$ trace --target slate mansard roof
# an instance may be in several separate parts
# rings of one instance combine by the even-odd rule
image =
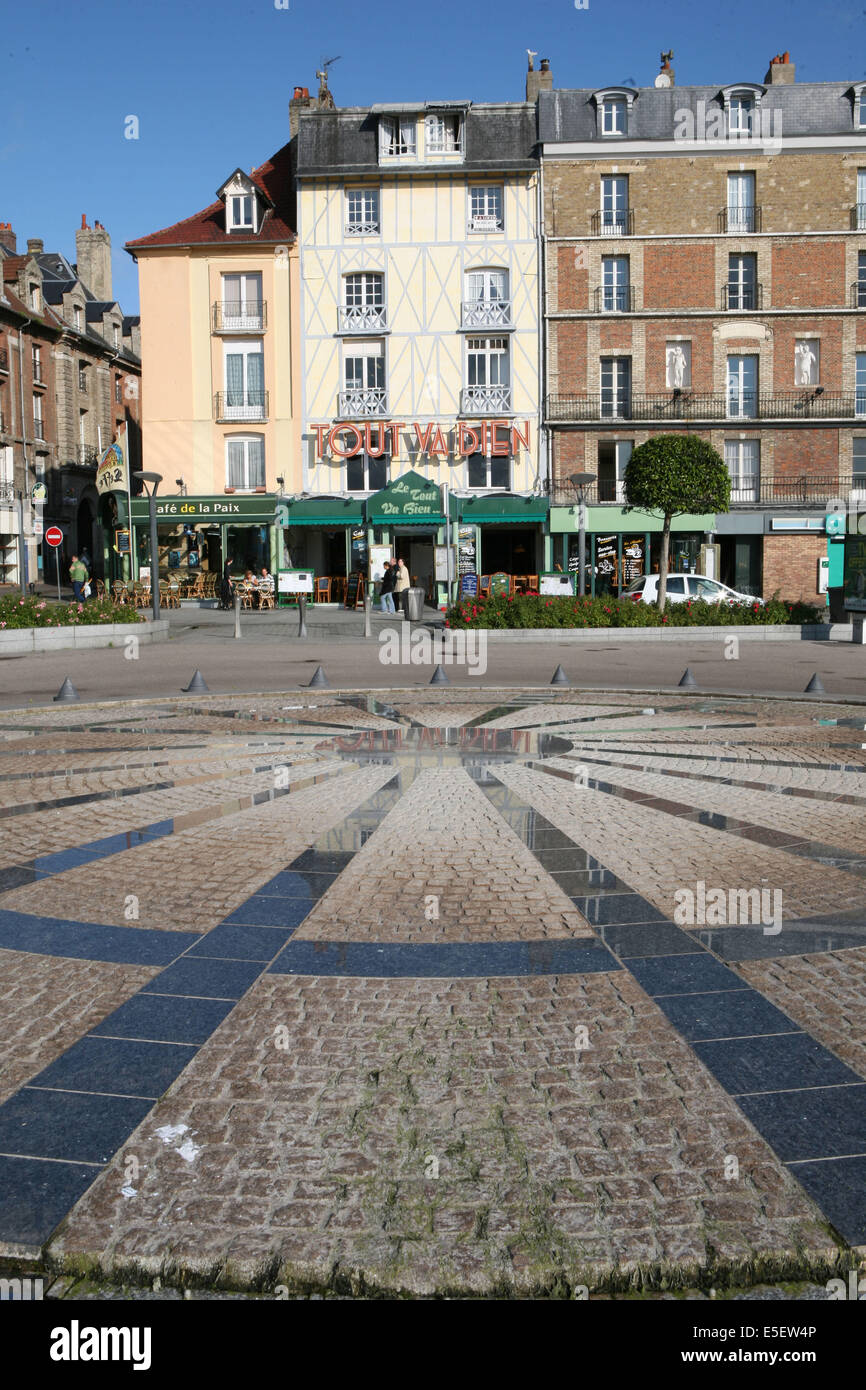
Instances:
[[[716,85],[637,89],[629,115],[627,135],[619,141],[671,141],[682,111],[690,111],[698,122],[700,102],[706,119],[710,121],[712,112],[724,109],[723,92],[752,90],[761,95],[760,112],[770,112],[770,129],[786,138],[837,136],[866,138],[866,129],[854,126],[854,82],[767,84],[744,81]],[[600,89],[559,89],[539,94],[538,137],[542,144],[595,142],[608,147],[619,142],[615,138],[599,136],[594,93]]]
[[[447,111],[465,110],[465,156],[459,164],[420,160],[416,162],[388,163],[387,172],[400,174],[463,169],[473,173],[500,170],[530,170],[537,167],[533,152],[537,138],[534,106],[522,103],[472,105],[460,103],[429,104],[427,109]],[[322,176],[351,177],[382,173],[383,167],[379,162],[378,125],[382,112],[381,108],[351,108],[303,113],[299,122],[297,178]],[[388,114],[404,111],[408,115],[422,112],[426,105],[417,103],[389,103]]]

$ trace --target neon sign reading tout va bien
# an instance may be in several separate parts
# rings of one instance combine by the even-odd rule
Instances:
[[[446,434],[440,425],[398,422],[387,424],[376,422],[362,424],[313,424],[311,428],[316,437],[316,457],[349,458],[363,452],[374,458],[381,457],[388,451],[388,438],[390,434],[390,455],[398,458],[400,431],[411,429],[420,454],[430,457],[467,456],[478,452],[491,456],[508,456],[516,453],[520,444],[530,449],[530,421],[524,421],[521,428],[512,422],[499,420],[484,420],[472,425],[460,421],[455,428],[448,426]]]

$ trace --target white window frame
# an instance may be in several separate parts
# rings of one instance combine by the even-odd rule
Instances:
[[[628,101],[623,97],[607,97],[600,102],[600,129],[602,136],[626,136],[628,129]]]
[[[264,359],[264,344],[261,338],[233,338],[224,342],[223,363],[223,388],[224,396],[222,418],[232,420],[264,420],[266,415],[265,404],[267,392],[265,382]],[[228,360],[230,356],[239,356],[243,359],[242,374],[242,391],[243,401],[239,404],[229,404]],[[261,402],[252,400],[253,390],[249,383],[249,359],[257,356],[262,358],[262,373]]]
[[[758,104],[754,94],[746,92],[735,92],[730,95],[727,106],[727,128],[729,137],[751,136],[754,130],[756,112]]]
[[[726,440],[724,444],[724,459],[731,481],[731,502],[746,503],[758,503],[760,493],[760,439],[744,439],[742,440]]]
[[[466,457],[464,486],[475,493],[507,493],[511,491],[512,483],[512,471],[514,459],[512,454],[504,455],[493,455],[478,451],[474,454]],[[483,461],[485,473],[485,482],[481,484],[471,481],[470,472],[470,466],[474,461],[477,467],[479,460]],[[491,481],[494,467],[501,468],[504,464],[505,470],[505,483],[495,483]]]
[[[601,259],[602,283],[602,293],[601,298],[602,312],[628,312],[630,307],[630,261],[628,255],[603,255]]]
[[[342,277],[342,299],[339,318],[342,330],[374,333],[385,329],[385,277],[383,271],[352,271]]]
[[[347,235],[381,235],[380,189],[371,187],[345,189],[344,228]],[[352,220],[353,201],[360,200],[361,217]]]
[[[855,437],[852,441],[852,493],[859,498],[866,496],[866,437]],[[861,463],[860,468],[855,465]]]
[[[451,155],[462,154],[464,139],[464,122],[462,114],[453,112],[428,112],[424,119],[425,155]]]
[[[34,437],[39,440],[44,440],[44,426],[43,397],[37,393],[33,393],[33,419]]]
[[[627,500],[625,490],[625,472],[634,448],[634,440],[600,440],[597,445],[598,475],[599,502],[615,502],[623,505]],[[614,475],[614,498],[601,497],[601,489],[608,487],[608,480],[601,480],[601,459],[600,455],[602,447],[613,449]]]
[[[229,231],[256,231],[256,198],[250,191],[241,193],[229,193],[227,198],[228,208],[228,215],[227,222]],[[249,206],[249,220],[244,216],[247,202]]]
[[[381,116],[379,127],[379,142],[380,158],[393,159],[412,159],[417,158],[418,139],[417,134],[417,117],[413,114]]]
[[[82,321],[83,311],[83,306],[79,304],[75,304],[73,307],[73,311],[74,327],[76,331],[81,332],[83,331],[83,325]]]
[[[41,312],[41,296],[40,287],[37,282],[30,282],[29,287],[29,307],[36,312]]]
[[[600,391],[600,414],[602,418],[629,418],[631,413],[632,375],[632,360],[630,356],[614,357],[600,357],[599,371]],[[610,375],[609,385],[605,381],[605,375]],[[605,394],[609,395],[609,400],[605,402]]]
[[[726,192],[727,232],[741,234],[755,232],[756,178],[754,171],[729,171],[727,175]]]
[[[380,490],[390,482],[391,457],[390,448],[386,448],[385,452],[377,458],[364,451],[343,462],[343,472],[344,490],[354,496],[367,495]],[[351,487],[349,477],[350,464],[363,469],[363,485],[359,487]],[[370,482],[370,467],[384,467],[384,482]],[[381,443],[385,430],[384,423],[380,427],[377,443]]]
[[[32,344],[32,364],[33,378],[34,382],[43,383],[42,368],[42,348],[40,344]]]
[[[478,184],[468,186],[468,230],[474,232],[504,231],[504,186],[500,184]]]
[[[628,231],[629,191],[629,175],[602,175],[600,184],[601,235],[618,236],[626,235]],[[624,192],[624,203],[619,195]],[[609,207],[605,206],[606,202],[610,203]]]
[[[346,411],[352,416],[381,418],[384,414],[387,401],[387,365],[384,339],[349,339],[344,342],[341,367],[341,391],[347,396],[354,396],[358,404],[356,408]],[[350,363],[362,363],[359,376],[357,367],[353,367],[353,374],[351,380],[348,371]]]
[[[855,356],[855,416],[860,417],[866,416],[866,352],[857,352]]]
[[[264,434],[240,434],[225,436],[225,467],[226,487],[233,487],[236,492],[254,492],[257,488],[266,486],[266,475],[265,438]],[[242,469],[243,485],[231,482],[230,458],[231,446],[241,445],[243,449]],[[253,465],[250,456],[250,444],[257,444],[261,445],[260,469],[261,482],[255,482],[251,470]]]
[[[228,272],[221,275],[220,289],[221,297],[221,325],[223,329],[235,329],[239,331],[254,332],[263,332],[263,297],[262,274],[259,270],[255,272]],[[232,292],[235,281],[238,286],[236,297]],[[237,305],[237,312],[232,312],[231,306]]]
[[[758,399],[760,387],[760,360],[758,354],[730,354],[726,360],[726,383],[727,419],[756,419],[758,412]],[[748,386],[747,381],[752,369],[754,363],[754,386]],[[737,408],[731,409],[734,404]]]
[[[749,252],[730,253],[728,258],[727,303],[728,309],[742,310],[755,313],[758,307],[758,272],[757,255]],[[751,289],[751,304],[742,303]],[[738,302],[732,304],[732,289]]]
[[[857,230],[866,230],[866,168],[857,168],[857,184],[855,221]]]

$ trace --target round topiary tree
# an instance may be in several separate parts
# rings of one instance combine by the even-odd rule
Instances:
[[[666,434],[654,436],[634,450],[626,468],[624,482],[628,510],[637,507],[663,516],[663,523],[657,606],[663,611],[665,605],[671,523],[673,516],[705,512],[728,512],[731,486],[729,473],[722,457],[707,441],[690,434]]]

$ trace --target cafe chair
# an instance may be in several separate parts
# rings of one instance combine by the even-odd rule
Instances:
[[[331,586],[332,582],[330,576],[323,576],[315,579],[314,598],[314,602],[331,602]]]
[[[260,585],[258,589],[259,609],[261,611],[267,608],[274,609],[274,590],[272,586],[266,585]]]

